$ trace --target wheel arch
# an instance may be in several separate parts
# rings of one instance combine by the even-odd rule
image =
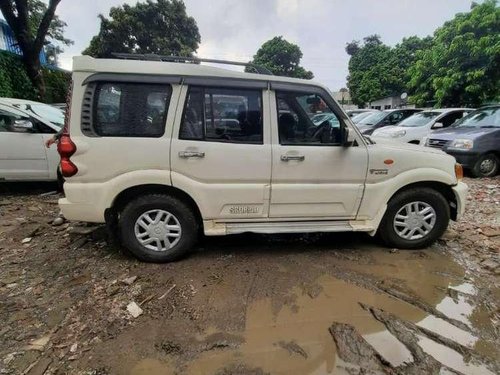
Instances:
[[[188,205],[195,215],[201,229],[203,229],[203,222],[201,212],[197,204],[191,196],[182,190],[169,185],[156,184],[152,183],[150,184],[142,184],[129,187],[120,192],[114,199],[110,207],[105,212],[106,221],[111,220],[116,220],[119,214],[127,204],[129,202],[135,198],[147,194],[163,194],[175,197],[176,198]]]
[[[450,216],[452,220],[456,220],[458,212],[457,199],[453,191],[451,186],[442,182],[436,181],[420,181],[412,183],[403,186],[395,191],[389,199],[388,202],[394,198],[395,196],[404,191],[416,188],[430,188],[438,192],[443,195],[448,202],[450,207]]]

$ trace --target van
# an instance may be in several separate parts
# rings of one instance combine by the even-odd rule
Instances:
[[[462,181],[462,169],[452,157],[439,150],[390,142],[375,142],[359,132],[326,87],[313,81],[228,70],[199,64],[200,59],[155,56],[123,55],[121,59],[74,58],[72,92],[66,125],[58,146],[61,157],[61,170],[66,179],[64,185],[65,197],[58,202],[66,219],[107,224],[116,231],[122,244],[134,255],[143,261],[164,262],[176,260],[193,247],[200,233],[210,236],[243,233],[288,233],[357,231],[379,236],[388,246],[406,249],[421,248],[429,245],[442,235],[451,219],[458,220],[464,210],[467,187]],[[312,121],[321,114],[325,114],[325,121]]]

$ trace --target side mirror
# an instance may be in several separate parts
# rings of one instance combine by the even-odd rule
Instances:
[[[34,127],[32,122],[28,119],[20,119],[14,121],[13,126],[14,130],[24,132],[28,131],[33,130]]]
[[[351,146],[353,143],[355,139],[353,134],[351,134],[350,130],[348,127],[344,127],[342,133],[342,138],[341,142],[342,146],[347,147]]]
[[[432,129],[436,129],[445,127],[443,125],[443,123],[437,122],[436,122],[432,127]]]

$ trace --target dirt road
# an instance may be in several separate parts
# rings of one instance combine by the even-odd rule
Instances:
[[[0,374],[220,374],[492,374],[500,372],[500,279],[500,178],[477,180],[467,179],[471,200],[463,221],[454,224],[437,244],[422,251],[403,251],[381,247],[370,237],[360,234],[345,234],[276,236],[248,235],[204,239],[190,257],[177,263],[160,265],[140,263],[106,242],[104,228],[74,223],[52,224],[58,213],[56,194],[42,195],[53,186],[0,186]]]

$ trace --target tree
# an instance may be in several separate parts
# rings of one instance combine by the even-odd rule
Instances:
[[[38,91],[39,98],[44,100],[46,91],[40,61],[40,53],[45,45],[52,41],[60,44],[67,45],[73,43],[68,39],[64,38],[63,34],[66,23],[60,20],[55,14],[56,9],[61,0],[49,0],[48,5],[40,0],[0,0],[0,9],[3,15],[13,32],[19,47],[22,53],[22,60],[29,78],[33,85]]]
[[[83,54],[99,57],[111,57],[113,52],[124,53],[155,54],[189,56],[196,51],[201,40],[200,34],[195,20],[187,15],[184,3],[180,0],[148,0],[144,3],[138,3],[134,6],[126,5],[110,8],[109,18],[99,14],[101,22],[99,34],[93,37],[88,48],[84,50]]]
[[[408,71],[415,61],[419,50],[427,47],[430,43],[430,38],[421,39],[415,36],[403,39],[401,43],[392,48],[384,44],[377,34],[364,37],[362,46],[357,40],[346,45],[346,51],[351,57],[349,61],[349,74],[347,79],[352,101],[359,106],[363,106],[372,101],[390,95],[398,95],[407,90],[407,84],[409,80]]]
[[[251,63],[257,65],[267,68],[275,75],[299,78],[310,79],[314,77],[313,73],[300,66],[300,61],[303,55],[298,45],[289,42],[281,36],[278,36],[265,42],[255,54]],[[246,71],[254,71],[250,68],[246,68]]]
[[[458,14],[435,31],[431,47],[420,52],[417,60],[410,70],[410,87],[413,100],[417,105],[434,104],[438,106],[478,106],[485,102],[498,100],[500,96],[500,10],[496,0],[486,0],[481,4],[472,3],[471,12]]]

